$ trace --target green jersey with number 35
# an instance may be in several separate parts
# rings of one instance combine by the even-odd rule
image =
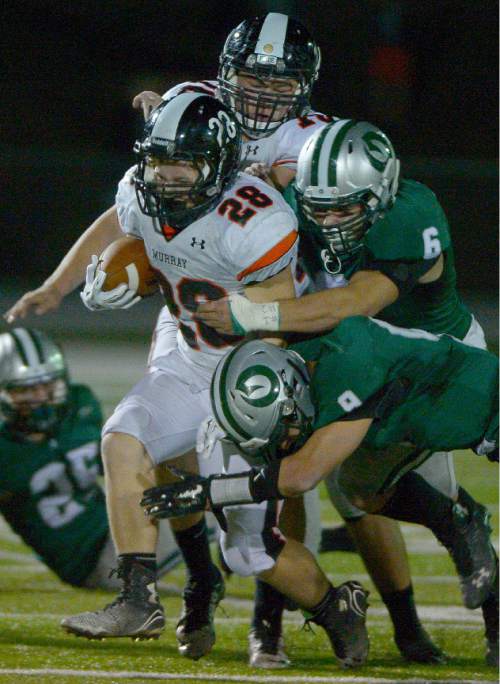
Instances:
[[[498,358],[491,353],[468,346],[447,335],[437,336],[421,330],[400,328],[379,320],[356,316],[344,320],[330,333],[290,346],[308,361],[316,361],[311,383],[312,396],[316,409],[315,430],[336,421],[370,417],[374,419],[363,443],[375,449],[382,449],[392,444],[408,442],[422,449],[447,450],[477,446],[485,437],[493,442],[498,436],[498,406]]]
[[[447,218],[435,195],[428,187],[414,180],[401,180],[394,205],[369,229],[364,238],[362,248],[354,259],[343,263],[343,274],[348,280],[355,272],[370,270],[380,271],[395,283],[399,291],[399,297],[395,302],[378,313],[376,317],[399,326],[420,328],[435,333],[448,333],[462,340],[471,325],[471,315],[457,293],[453,250]],[[326,252],[314,243],[309,230],[299,226],[301,237],[300,253],[306,270],[314,281],[319,271],[326,270]],[[442,253],[444,260],[443,272],[437,280],[426,284],[418,283],[419,279],[432,268]],[[286,196],[292,207],[291,192],[287,189]]]
[[[75,585],[80,585],[94,568],[101,549],[108,535],[108,526],[104,495],[96,480],[101,471],[100,453],[101,409],[95,397],[87,387],[80,385],[71,385],[67,412],[53,435],[43,442],[18,441],[4,428],[0,426],[0,511],[14,531],[22,538],[61,579]]]

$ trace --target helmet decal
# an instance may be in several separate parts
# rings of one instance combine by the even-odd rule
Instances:
[[[217,129],[217,134],[216,138],[219,145],[221,147],[229,140],[236,138],[237,132],[235,122],[231,120],[227,113],[223,110],[220,110],[215,117],[210,118],[208,122],[208,126],[210,130]]]
[[[387,163],[391,156],[391,151],[387,143],[387,139],[378,132],[376,131],[370,131],[361,136],[364,143],[364,149],[369,160],[373,167],[379,172],[383,172]]]
[[[253,406],[260,407],[268,406],[275,400],[279,393],[280,385],[279,380],[275,372],[263,365],[257,365],[248,368],[240,374],[237,380],[235,389],[240,393],[242,399]]]

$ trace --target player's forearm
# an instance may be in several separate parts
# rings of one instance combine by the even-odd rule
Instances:
[[[322,291],[304,296],[299,299],[279,302],[279,330],[284,331],[291,331],[308,333],[321,332],[331,329],[337,325],[345,318],[355,315],[373,315],[375,311],[368,300],[364,300],[348,287]]]
[[[82,283],[85,277],[85,270],[93,254],[99,255],[109,244],[123,235],[117,219],[115,207],[112,207],[101,215],[80,237],[69,250],[55,270],[46,280],[44,284],[56,288],[62,297],[67,295]]]

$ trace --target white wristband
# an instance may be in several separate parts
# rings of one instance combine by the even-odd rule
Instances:
[[[229,303],[232,317],[244,332],[257,331],[278,331],[280,321],[279,306],[279,302],[261,303],[256,303],[252,302],[242,295],[234,294],[229,297]]]

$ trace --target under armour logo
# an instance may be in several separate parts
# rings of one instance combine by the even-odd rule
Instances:
[[[199,245],[202,250],[205,248],[205,242],[207,242],[203,239],[200,241],[197,240],[196,237],[193,237],[191,241],[191,246],[194,247],[197,245]]]
[[[480,589],[486,582],[489,578],[491,574],[487,571],[485,567],[482,567],[479,571],[477,577],[472,580],[472,584],[477,588]]]
[[[246,156],[247,158],[250,154],[251,153],[255,156],[256,156],[259,149],[259,145],[254,145],[252,148],[252,145],[248,144],[247,143]]]

